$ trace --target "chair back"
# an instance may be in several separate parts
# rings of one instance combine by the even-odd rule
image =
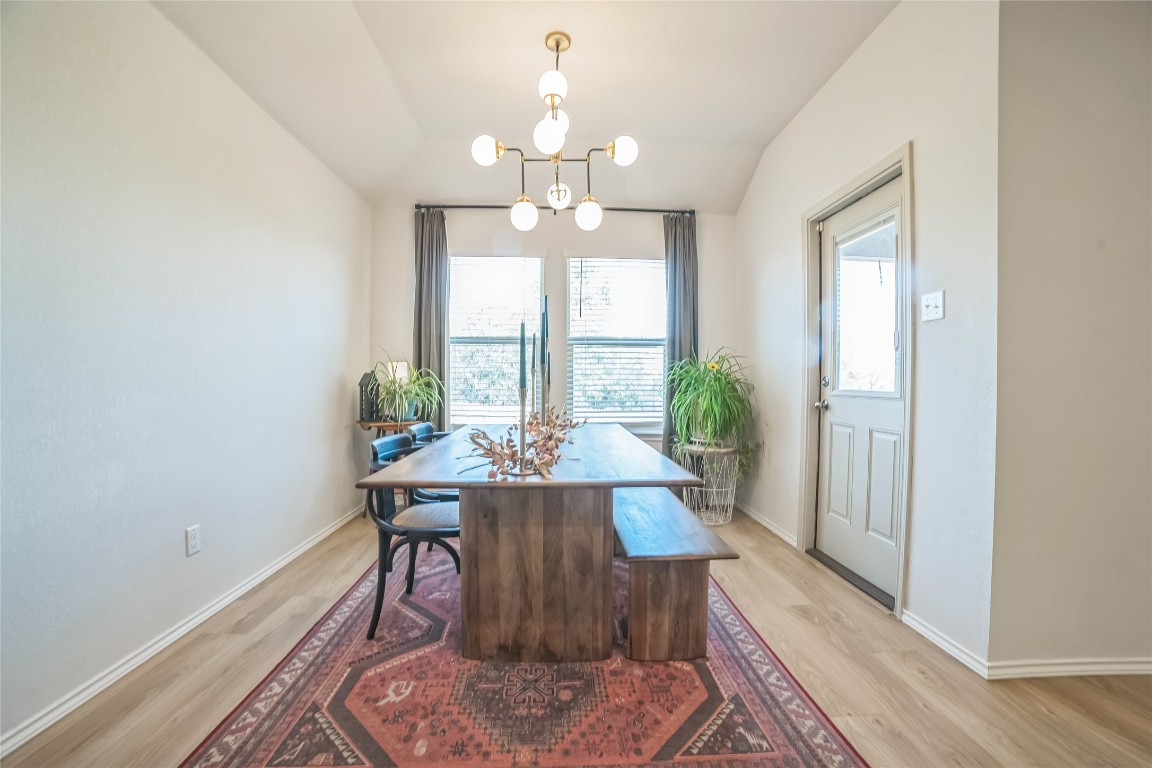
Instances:
[[[431,443],[413,443],[413,437],[406,432],[375,439],[371,444],[372,456],[370,467],[372,472],[377,472],[403,456],[416,452]],[[454,489],[440,489],[434,490],[410,489],[404,492],[409,505],[422,503],[449,502],[459,501],[459,491]],[[384,521],[388,518],[387,510],[391,509],[393,516],[396,512],[394,505],[390,508],[381,502],[378,508]],[[434,431],[428,434],[435,436]],[[428,428],[433,426],[428,422]]]
[[[405,431],[411,438],[415,442],[427,441],[431,439],[435,431],[434,425],[430,422],[421,422],[408,427]]]
[[[371,462],[375,465],[395,459],[413,447],[413,440],[411,436],[405,433],[400,433],[379,438],[371,442]]]
[[[414,446],[411,436],[405,433],[398,433],[373,440],[371,444],[371,470],[376,473],[399,459],[418,450],[421,446]],[[389,522],[399,511],[395,503],[393,489],[376,489],[368,492],[367,509],[370,516],[379,527],[392,532]],[[413,504],[412,490],[404,492],[409,504]]]

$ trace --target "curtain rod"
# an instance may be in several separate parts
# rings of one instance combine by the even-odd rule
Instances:
[[[447,209],[468,209],[475,210],[498,209],[508,210],[512,206],[506,205],[457,204],[434,205],[430,204],[414,204],[414,210]],[[673,209],[638,208],[626,207],[612,207],[604,206],[602,210],[613,212],[651,213],[666,214],[696,214],[694,209],[681,210]],[[547,212],[555,209],[547,206],[537,206],[538,210]]]

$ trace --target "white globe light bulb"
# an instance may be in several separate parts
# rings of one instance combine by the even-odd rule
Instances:
[[[631,136],[623,135],[616,138],[613,142],[613,161],[620,166],[628,166],[635,162],[638,156],[638,144]]]
[[[566,134],[569,131],[570,123],[568,116],[564,110],[558,108],[556,110],[556,115],[555,120],[558,124],[562,133]],[[544,117],[545,120],[553,120],[552,110],[549,110]]]
[[[566,97],[568,86],[566,79],[562,73],[554,69],[545,72],[540,78],[538,91],[541,98],[547,102],[549,101],[549,96],[554,95],[561,101]]]
[[[521,195],[513,206],[510,213],[510,219],[513,226],[518,230],[524,232],[532,230],[536,225],[538,221],[539,213],[535,206],[527,196]]]
[[[473,159],[481,166],[489,166],[495,163],[499,158],[498,146],[499,142],[493,137],[489,135],[481,135],[475,139],[472,144],[471,151]]]
[[[565,140],[565,135],[557,121],[547,118],[537,123],[533,132],[533,142],[537,149],[545,155],[551,155],[561,150]]]
[[[557,210],[563,210],[569,206],[572,198],[570,188],[566,184],[562,183],[555,183],[548,188],[547,198],[548,204],[553,208]]]
[[[585,196],[575,210],[575,221],[580,228],[585,231],[592,231],[598,228],[601,223],[603,216],[603,212],[601,208],[594,198],[590,194]]]

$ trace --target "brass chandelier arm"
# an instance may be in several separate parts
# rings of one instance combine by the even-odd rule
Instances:
[[[591,162],[590,163],[592,153],[597,151],[604,152],[604,148],[595,147],[588,150],[585,160],[586,166],[586,184],[587,194],[591,196],[590,170]]]
[[[593,147],[587,151],[585,158],[568,158],[562,157],[558,158],[559,162],[585,163],[586,167],[586,188],[587,194],[591,194],[590,174],[591,160],[592,153],[597,152],[605,152],[607,148],[601,147]],[[521,160],[522,194],[524,194],[524,163],[533,162],[550,162],[555,163],[558,161],[552,157],[526,157],[520,149],[510,147],[506,150],[520,152]],[[558,181],[558,165],[556,176]]]
[[[534,158],[526,158],[523,151],[519,148],[513,147],[506,147],[505,152],[517,152],[520,157],[521,192],[522,196],[526,194],[525,177],[525,162],[534,160]]]

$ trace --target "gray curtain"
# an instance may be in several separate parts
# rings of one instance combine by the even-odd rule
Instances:
[[[417,209],[415,213],[415,293],[413,335],[413,368],[427,368],[444,381],[448,366],[447,354],[448,286],[449,268],[444,209]],[[445,416],[441,406],[434,415],[433,421],[437,429],[443,429]]]
[[[667,316],[667,364],[698,355],[698,264],[695,213],[670,213],[663,216],[664,230],[668,311]],[[665,412],[663,438],[663,452],[670,456],[674,434],[669,406],[673,393],[669,388]]]

